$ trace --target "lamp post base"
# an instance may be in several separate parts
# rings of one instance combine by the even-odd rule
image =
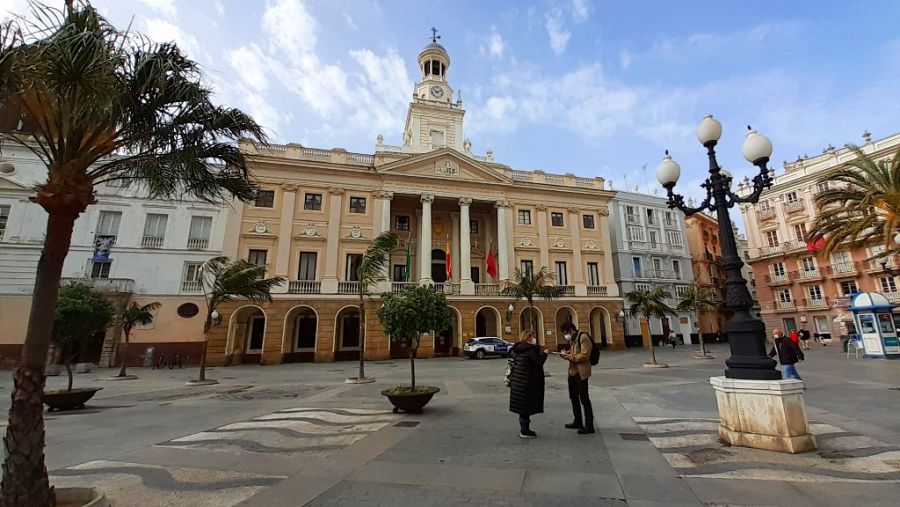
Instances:
[[[732,445],[788,453],[799,453],[817,449],[815,438],[809,431],[803,398],[805,383],[799,380],[752,380],[711,377],[710,382],[715,391],[720,420],[719,435],[726,442]]]

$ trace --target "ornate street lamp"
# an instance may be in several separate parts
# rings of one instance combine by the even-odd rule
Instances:
[[[722,133],[722,125],[708,114],[698,127],[697,136],[702,145],[707,148],[709,161],[709,176],[702,185],[708,195],[698,208],[685,205],[683,197],[672,192],[680,174],[680,167],[667,152],[657,169],[657,177],[660,183],[667,191],[669,208],[679,208],[687,216],[706,210],[716,213],[723,252],[723,266],[726,273],[726,299],[724,305],[732,314],[726,326],[731,355],[726,361],[725,377],[736,379],[767,380],[781,379],[781,374],[775,367],[777,363],[766,355],[766,335],[764,323],[750,314],[753,301],[741,272],[743,264],[738,254],[728,209],[740,203],[756,203],[764,190],[772,186],[772,177],[767,165],[772,152],[772,145],[769,139],[750,128],[742,147],[742,154],[749,162],[758,167],[760,172],[752,180],[753,192],[745,197],[739,197],[731,191],[732,176],[719,167],[714,149]]]

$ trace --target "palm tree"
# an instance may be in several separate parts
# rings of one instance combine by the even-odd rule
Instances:
[[[514,280],[508,282],[501,292],[501,296],[511,297],[515,302],[523,298],[527,300],[529,312],[528,329],[537,331],[537,313],[534,307],[534,298],[538,297],[546,301],[550,301],[560,296],[562,289],[552,284],[555,280],[555,276],[551,273],[547,267],[543,267],[538,271],[528,270],[524,271],[516,269],[514,273]]]
[[[677,310],[687,312],[692,312],[696,314],[700,323],[700,315],[705,312],[717,310],[722,303],[718,295],[712,290],[701,287],[697,282],[685,288],[687,289],[681,294],[681,298],[677,306]],[[712,358],[705,350],[705,346],[702,329],[700,329],[699,336],[700,348],[700,352],[699,356],[703,358]]]
[[[144,305],[139,305],[135,302],[131,302],[129,306],[122,308],[116,319],[116,323],[121,326],[124,334],[124,342],[122,350],[122,362],[120,371],[118,375],[119,379],[128,377],[126,370],[128,356],[127,354],[131,331],[137,325],[147,325],[153,322],[154,318],[153,312],[157,310],[162,304],[155,302]]]
[[[675,312],[664,302],[672,297],[668,289],[662,286],[659,286],[651,290],[635,290],[625,294],[625,300],[629,307],[629,315],[634,318],[638,318],[642,317],[648,321],[652,317],[664,318],[667,314],[672,314]],[[652,337],[648,337],[650,346],[651,358],[650,365],[659,365],[656,360]]]
[[[200,279],[207,305],[207,312],[203,329],[204,339],[200,367],[199,380],[192,381],[188,384],[205,384],[216,383],[216,380],[207,380],[205,374],[208,339],[209,331],[213,324],[214,317],[220,304],[226,302],[238,299],[245,299],[255,303],[271,302],[271,290],[284,282],[285,278],[280,276],[265,278],[266,268],[241,259],[229,261],[228,257],[220,256],[208,260],[200,267]]]
[[[820,181],[829,183],[829,188],[818,193],[815,197],[817,216],[809,235],[811,241],[824,240],[825,253],[831,253],[840,248],[860,248],[874,243],[884,245],[886,251],[878,257],[900,253],[900,245],[892,242],[900,229],[900,155],[900,148],[891,157],[881,160],[876,160],[856,146],[850,146],[856,156],[854,160],[824,175]]]
[[[245,137],[261,142],[266,138],[261,126],[241,111],[213,104],[209,87],[203,80],[200,68],[172,43],[155,44],[143,36],[113,27],[90,3],[68,0],[62,10],[31,3],[34,21],[15,17],[0,24],[0,103],[8,111],[21,113],[27,132],[0,132],[0,140],[17,143],[37,154],[47,168],[47,179],[36,184],[31,199],[46,211],[48,218],[42,254],[38,263],[28,327],[14,389],[5,440],[6,450],[0,505],[53,505],[55,495],[48,481],[43,452],[44,432],[41,393],[61,273],[76,218],[95,202],[95,185],[116,180],[136,183],[150,198],[191,196],[208,202],[219,202],[231,196],[244,200],[253,198],[256,190],[248,175],[245,158],[235,141]]]
[[[366,297],[370,295],[370,291],[374,285],[387,279],[387,269],[390,263],[390,254],[399,244],[399,239],[397,235],[386,231],[373,239],[364,254],[358,270],[358,290],[360,318],[359,323],[360,346],[359,373],[356,382],[366,382],[365,371],[365,355],[366,333],[365,318],[366,312],[365,307]]]

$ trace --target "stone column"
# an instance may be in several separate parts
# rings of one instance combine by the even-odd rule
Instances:
[[[391,202],[395,193],[388,191],[375,191],[372,196],[381,201],[380,219],[375,228],[377,234],[380,234],[391,231]],[[385,279],[377,284],[376,289],[379,293],[386,292],[391,290],[391,254],[389,254],[387,263],[383,275]]]
[[[329,218],[326,248],[325,271],[322,282],[321,289],[322,293],[329,294],[337,293],[338,285],[338,277],[339,261],[338,257],[340,238],[340,224],[342,213],[342,198],[344,190],[340,188],[329,188],[330,195],[328,204],[329,208]]]
[[[587,288],[584,275],[585,268],[582,256],[582,248],[580,234],[580,210],[577,208],[568,208],[568,213],[569,225],[573,254],[573,268],[572,273],[576,296],[587,296]]]
[[[460,246],[460,213],[451,213],[450,230],[450,256],[448,260],[451,264],[452,268],[452,276],[448,283],[460,283]]]
[[[507,223],[507,211],[510,206],[509,202],[505,200],[495,202],[495,207],[497,211],[497,230],[498,234],[497,238],[498,252],[498,280],[505,281],[509,280],[510,275],[509,264],[509,246],[510,236]]]
[[[289,264],[293,232],[293,221],[296,196],[298,185],[286,183],[282,185],[282,201],[280,223],[278,235],[276,257],[275,274],[290,279]],[[283,284],[278,287],[287,290],[287,284]]]
[[[607,287],[608,296],[613,297],[619,296],[619,285],[615,283],[613,263],[612,246],[608,224],[609,209],[605,206],[601,206],[598,210],[599,222],[597,226],[601,228],[602,240],[603,264],[601,268],[601,284]],[[622,231],[623,235],[626,233]]]
[[[552,269],[550,265],[549,244],[548,221],[547,207],[539,204],[536,208],[537,216],[536,215],[538,230],[538,242],[540,251],[539,264],[536,268],[536,270],[546,267]]]
[[[472,202],[472,198],[459,198],[460,214],[459,269],[460,291],[462,295],[474,295],[474,284],[471,278],[471,241],[470,218],[470,206]]]
[[[429,285],[433,283],[431,276],[432,227],[432,223],[431,206],[434,199],[434,194],[422,194],[421,198],[422,206],[420,247],[419,251],[420,255],[420,283]]]

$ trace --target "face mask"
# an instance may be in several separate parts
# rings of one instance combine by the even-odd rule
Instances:
[[[565,334],[564,336],[566,340],[570,341],[572,339],[572,335],[570,334]]]
[[[529,340],[529,343],[534,344],[536,344],[536,340],[537,339],[533,338]]]

